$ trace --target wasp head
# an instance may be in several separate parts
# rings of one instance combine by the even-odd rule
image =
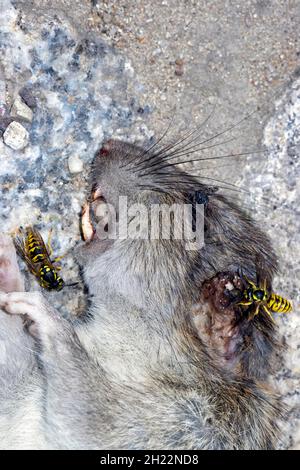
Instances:
[[[49,290],[53,290],[60,291],[64,287],[64,283],[63,279],[59,276],[58,275],[54,268],[48,265],[43,265],[40,269],[39,273],[42,287],[43,287]]]
[[[262,289],[255,289],[253,292],[253,300],[258,301],[263,301],[267,299],[268,295],[266,291]]]

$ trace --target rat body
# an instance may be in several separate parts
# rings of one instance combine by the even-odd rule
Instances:
[[[88,236],[88,242],[76,248],[76,256],[83,269],[84,279],[89,291],[90,306],[85,315],[75,321],[63,319],[47,302],[41,294],[23,292],[22,284],[7,283],[12,266],[6,265],[3,276],[6,282],[0,295],[1,320],[9,318],[22,347],[29,351],[28,358],[22,357],[25,378],[30,381],[26,398],[20,383],[18,356],[3,382],[18,383],[7,391],[1,403],[11,400],[17,410],[25,410],[24,399],[29,403],[28,411],[14,428],[16,434],[27,418],[27,429],[23,441],[16,441],[13,433],[3,442],[8,426],[4,410],[0,414],[0,439],[4,448],[24,447],[82,449],[112,448],[123,449],[267,449],[276,447],[278,436],[277,422],[281,415],[280,401],[267,385],[267,378],[271,370],[272,351],[277,345],[274,326],[267,317],[260,315],[252,319],[242,315],[230,300],[226,285],[239,285],[235,273],[241,268],[251,278],[258,274],[270,283],[276,267],[275,257],[268,240],[244,214],[224,197],[211,193],[208,187],[176,167],[167,167],[161,153],[116,141],[108,141],[96,157],[92,168],[93,212],[105,201],[116,211],[119,224],[118,203],[120,196],[126,196],[128,205],[141,204],[150,209],[152,204],[184,204],[198,190],[204,197],[204,229],[207,242],[200,250],[187,250],[184,242],[171,235],[171,239],[102,239],[97,232]],[[21,328],[19,316],[27,315],[34,322],[33,337]],[[7,257],[14,256],[12,246],[6,252]],[[213,279],[204,291],[203,284],[209,279]],[[110,222],[109,210],[104,223]],[[16,317],[6,317],[3,311]],[[5,343],[11,341],[8,334]],[[12,328],[5,323],[4,328]]]

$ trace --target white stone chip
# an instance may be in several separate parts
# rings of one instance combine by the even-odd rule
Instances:
[[[29,135],[27,130],[19,123],[15,121],[12,121],[8,126],[5,131],[3,135],[3,139],[5,144],[15,150],[20,150],[24,148],[28,143],[29,139]]]
[[[68,161],[68,165],[70,173],[79,173],[83,171],[83,163],[81,159],[76,155],[73,155],[69,157]]]
[[[32,122],[33,117],[33,113],[31,109],[25,103],[19,95],[15,100],[11,109],[11,113],[12,117],[17,117],[21,119],[23,119],[29,122]]]
[[[233,290],[234,288],[233,284],[229,281],[225,284],[225,288],[229,291]]]

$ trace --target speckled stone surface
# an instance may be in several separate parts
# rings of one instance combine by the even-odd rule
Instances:
[[[12,150],[0,137],[0,176],[1,192],[0,209],[1,231],[11,232],[19,226],[35,224],[47,240],[48,230],[53,229],[53,247],[56,254],[64,253],[72,248],[79,239],[79,214],[86,197],[86,185],[90,164],[103,139],[112,135],[132,140],[147,137],[148,131],[140,116],[142,111],[138,101],[141,89],[138,84],[133,87],[134,94],[127,93],[128,82],[132,77],[132,69],[128,61],[100,39],[88,33],[84,34],[78,33],[63,13],[41,16],[37,22],[23,20],[22,11],[6,0],[0,0],[0,46],[1,68],[0,83],[1,101],[0,128],[3,132],[12,118],[15,100],[20,96],[33,112],[32,122],[18,118],[18,126],[23,126],[29,132],[29,144],[22,150]],[[71,257],[66,256],[63,265],[62,275],[67,283],[78,276]],[[69,292],[65,289],[58,297],[60,304],[63,297],[66,308],[74,305],[75,291]],[[74,157],[81,162],[82,171],[71,173],[68,160]],[[31,275],[27,281],[36,288],[36,284]]]
[[[242,192],[226,191],[227,196],[237,199],[256,218],[257,222],[270,236],[279,259],[280,270],[274,284],[275,290],[293,301],[295,309],[292,314],[277,320],[286,348],[283,362],[276,376],[276,385],[292,408],[283,430],[281,448],[300,448],[300,387],[299,234],[299,192],[300,117],[299,46],[300,4],[296,1],[249,0],[245,3],[234,0],[186,0],[142,0],[138,3],[127,0],[0,0],[0,135],[15,118],[29,132],[29,144],[19,152],[6,146],[0,137],[1,230],[10,231],[21,225],[36,223],[45,237],[52,226],[55,255],[71,250],[79,240],[78,220],[81,205],[85,198],[89,164],[104,138],[112,136],[139,142],[163,133],[173,116],[170,137],[176,136],[178,129],[191,129],[199,125],[216,104],[216,109],[207,126],[201,129],[203,139],[238,122],[249,113],[249,117],[218,141],[236,139],[208,151],[209,156],[230,155],[263,147],[267,152],[213,162],[200,168],[202,174],[238,185]],[[79,288],[52,295],[52,301],[75,313],[81,310]],[[19,95],[33,111],[32,123],[12,117],[11,108]],[[65,256],[62,273],[66,281],[76,280],[78,275],[71,256]],[[70,157],[83,164],[82,172],[70,172]],[[28,276],[28,284],[37,289],[35,281]]]
[[[268,155],[261,169],[261,176],[255,178],[253,193],[261,201],[262,197],[268,197],[272,194],[273,205],[269,210],[259,207],[257,217],[262,223],[265,219],[265,229],[273,241],[279,262],[279,274],[274,283],[275,292],[283,293],[293,301],[294,311],[287,316],[282,316],[278,322],[286,348],[284,356],[284,362],[277,375],[276,382],[286,402],[291,409],[290,415],[283,434],[283,446],[300,450],[300,301],[300,159],[300,80],[298,79],[288,89],[276,104],[276,112],[265,127],[264,134],[264,142],[268,150]]]

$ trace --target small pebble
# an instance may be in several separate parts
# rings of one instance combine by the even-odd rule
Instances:
[[[175,75],[180,76],[182,76],[184,72],[183,68],[184,64],[184,63],[183,59],[176,59],[175,62]]]
[[[10,123],[14,121],[14,119],[10,117],[5,117],[1,116],[1,107],[0,109],[0,133],[4,132],[6,128],[7,128]]]
[[[8,126],[5,131],[3,135],[3,139],[5,144],[15,150],[20,150],[24,148],[28,144],[29,136],[29,135],[26,129],[19,123],[15,121],[12,121]]]
[[[78,173],[82,172],[83,168],[83,163],[81,159],[76,155],[73,155],[69,157],[68,161],[68,165],[70,173]]]
[[[37,100],[29,86],[25,86],[19,91],[19,95],[23,101],[29,108],[34,109],[37,107]]]
[[[32,122],[33,117],[33,113],[32,111],[22,99],[19,95],[15,100],[12,107],[11,111],[11,115],[18,118],[23,119],[29,122]]]
[[[229,281],[225,284],[225,288],[229,291],[233,290],[234,288],[233,284]]]

